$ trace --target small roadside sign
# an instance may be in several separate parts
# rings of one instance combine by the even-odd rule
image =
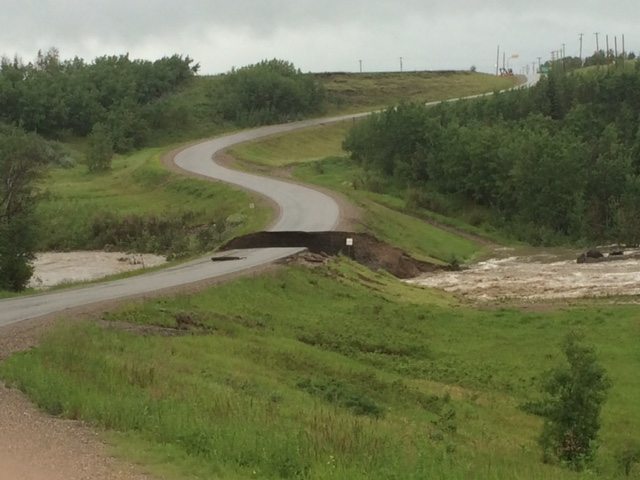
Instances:
[[[353,246],[354,243],[353,238],[349,237],[350,238],[346,238],[346,246]]]

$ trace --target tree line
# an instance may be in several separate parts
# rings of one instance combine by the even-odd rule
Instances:
[[[12,60],[4,56],[0,61],[0,122],[17,125],[27,131],[37,133],[47,138],[84,137],[90,134],[97,125],[108,130],[116,152],[124,152],[144,145],[154,113],[153,104],[166,95],[170,94],[187,81],[197,72],[198,68],[189,57],[175,55],[154,61],[129,59],[129,55],[102,56],[89,63],[77,57],[70,60],[61,60],[57,49],[52,49],[45,53],[39,52],[35,61],[25,63],[15,56]]]
[[[640,68],[632,72],[597,71],[586,73],[563,74],[556,69],[532,88],[496,94],[483,99],[443,104],[431,109],[418,104],[403,104],[372,116],[354,127],[344,142],[345,149],[378,183],[385,179],[404,189],[408,203],[450,215],[459,215],[473,223],[498,227],[518,238],[536,244],[616,241],[629,244],[640,244]]]

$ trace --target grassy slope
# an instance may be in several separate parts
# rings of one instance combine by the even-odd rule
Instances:
[[[238,159],[267,167],[283,167],[297,164],[317,161],[329,156],[336,156],[343,155],[342,142],[354,122],[348,121],[295,131],[287,134],[274,136],[259,140],[238,145],[230,151]]]
[[[622,71],[624,67],[624,72],[633,72],[637,68],[638,62],[637,60],[625,60],[624,66],[621,64],[617,66],[613,63],[609,65],[596,65],[582,68],[575,71],[574,73],[579,74],[584,74],[589,75],[605,73],[608,71]]]
[[[382,108],[405,101],[428,102],[509,88],[513,86],[514,79],[478,73],[464,72],[407,72],[403,73],[330,74],[318,75],[325,87],[330,104],[329,109],[330,113],[364,111]]]
[[[592,478],[617,478],[619,471],[614,458],[640,427],[640,413],[635,404],[640,392],[639,357],[635,355],[638,333],[637,306],[589,306],[539,312],[510,309],[480,310],[457,304],[451,297],[412,287],[344,261],[310,271],[297,266],[257,278],[241,280],[195,295],[131,305],[109,315],[109,320],[148,325],[176,326],[176,318],[188,318],[204,326],[198,334],[182,336],[144,335],[85,324],[56,329],[37,349],[15,356],[0,365],[0,376],[24,390],[42,407],[54,414],[80,418],[115,432],[112,438],[123,454],[175,478],[443,478],[514,479],[579,478],[567,470],[543,464],[536,443],[541,420],[522,411],[517,406],[536,397],[541,373],[561,360],[558,345],[565,332],[578,329],[595,345],[615,384],[603,414],[602,448]]]
[[[223,221],[230,215],[243,215],[247,221],[235,233],[262,228],[267,223],[271,212],[265,205],[251,211],[249,206],[252,200],[250,195],[242,191],[223,185],[190,178],[168,171],[161,165],[160,156],[167,149],[149,148],[127,156],[115,157],[111,171],[103,174],[92,174],[81,164],[69,169],[53,168],[43,183],[44,196],[37,206],[37,216],[41,249],[67,249],[82,248],[91,244],[91,226],[93,219],[111,211],[119,216],[136,215],[156,215],[166,217],[178,217],[188,214],[192,215],[188,223],[195,226]]]

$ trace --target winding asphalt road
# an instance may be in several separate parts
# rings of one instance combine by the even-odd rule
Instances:
[[[310,188],[266,177],[246,173],[226,168],[212,161],[215,154],[234,145],[276,134],[367,116],[369,113],[322,118],[279,125],[263,127],[217,138],[188,147],[176,155],[175,162],[182,169],[200,175],[223,181],[260,194],[274,201],[280,209],[279,217],[271,231],[326,231],[334,229],[340,218],[340,209],[331,197]],[[303,249],[297,248],[269,248],[237,251],[240,260],[220,262],[212,262],[209,256],[143,275],[76,288],[0,301],[0,326],[53,314],[61,314],[70,309],[162,291],[166,291],[201,281],[236,273],[267,264],[292,255]],[[483,96],[477,95],[468,98]]]
[[[226,168],[212,161],[215,154],[236,144],[294,130],[342,121],[363,116],[368,114],[359,114],[320,119],[316,119],[259,128],[221,137],[194,145],[183,150],[176,155],[175,162],[179,167],[190,172],[226,182],[255,192],[269,198],[279,206],[280,214],[271,231],[325,231],[334,229],[340,218],[340,209],[331,197],[310,188],[266,177],[246,173]],[[138,276],[75,288],[12,299],[0,300],[0,326],[48,315],[101,302],[106,302],[184,286],[190,284],[243,271],[290,256],[302,250],[298,248],[269,248],[237,251],[238,260],[212,263],[210,255],[186,263]]]

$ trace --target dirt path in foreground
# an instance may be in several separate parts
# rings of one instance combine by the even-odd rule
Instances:
[[[152,478],[139,472],[133,467],[125,464],[109,456],[104,445],[94,432],[78,422],[53,418],[39,411],[19,392],[6,388],[0,384],[0,463],[0,480],[148,480]]]

